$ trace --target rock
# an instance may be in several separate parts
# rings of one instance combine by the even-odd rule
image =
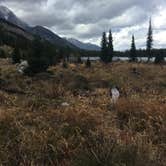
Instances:
[[[70,104],[66,102],[65,102],[61,104],[61,106],[66,107],[70,106]]]
[[[17,70],[18,72],[22,74],[24,74],[24,72],[29,66],[28,61],[24,60],[23,62],[23,59],[19,65],[18,63]]]
[[[112,101],[112,103],[116,103],[120,96],[120,94],[119,90],[115,87],[111,89]]]

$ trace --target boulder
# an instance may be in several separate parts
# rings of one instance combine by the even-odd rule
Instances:
[[[18,72],[22,74],[24,74],[25,70],[29,67],[28,61],[24,60],[23,59],[19,65],[18,63],[17,70]]]

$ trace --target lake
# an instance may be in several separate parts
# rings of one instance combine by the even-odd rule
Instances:
[[[115,57],[114,56],[113,61],[119,61],[117,60],[123,61],[127,61],[130,59],[127,57]],[[137,61],[147,62],[148,58],[146,57],[141,57],[137,58],[139,60]],[[92,61],[99,61],[100,59],[100,57],[89,57],[89,59]],[[82,57],[82,59],[81,57],[82,61],[86,61],[88,58],[88,57]],[[153,59],[152,57],[150,61],[153,62],[154,62],[155,58],[153,56]],[[165,59],[166,61],[166,58]]]

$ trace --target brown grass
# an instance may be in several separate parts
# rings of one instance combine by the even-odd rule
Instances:
[[[20,76],[16,71],[16,67],[8,62],[4,60],[0,61],[1,69],[0,79],[5,85],[1,86],[0,95],[0,165],[38,165],[77,166],[120,166],[124,165],[129,166],[164,166],[166,153],[166,88],[165,84],[166,80],[166,67],[156,66],[152,64],[131,64],[126,62],[114,63],[110,65],[105,65],[98,63],[93,64],[92,68],[88,69],[83,65],[69,65],[68,69],[64,69],[60,66],[50,68],[51,73],[43,73],[32,78],[24,76]],[[121,96],[117,104],[113,105],[109,94],[109,88],[114,85],[119,85]],[[132,67],[136,67],[140,74],[137,75],[132,72]],[[61,105],[64,101],[70,104],[66,107]],[[13,89],[13,94],[6,91]]]

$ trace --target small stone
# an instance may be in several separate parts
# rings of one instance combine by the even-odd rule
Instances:
[[[112,98],[112,102],[115,103],[116,103],[120,96],[120,94],[119,90],[115,87],[111,89]]]
[[[70,106],[69,103],[65,102],[61,104],[61,106],[66,107]]]

